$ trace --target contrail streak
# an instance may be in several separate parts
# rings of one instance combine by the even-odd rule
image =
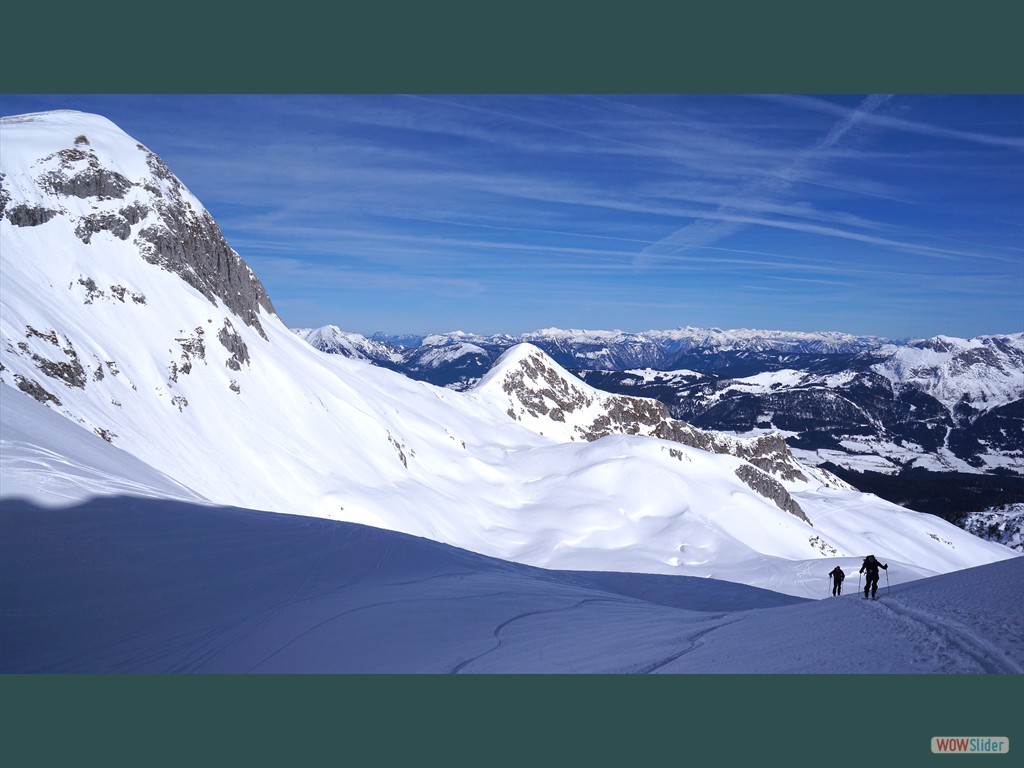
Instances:
[[[750,225],[733,219],[740,211],[739,202],[754,196],[767,196],[775,198],[781,196],[806,169],[824,153],[836,147],[846,135],[891,98],[891,94],[874,94],[865,98],[858,107],[833,126],[830,131],[811,148],[801,151],[785,169],[778,173],[763,177],[742,189],[728,201],[721,204],[716,210],[717,215],[695,221],[641,250],[634,259],[634,267],[644,268],[659,257],[677,255],[695,247],[708,246]]]

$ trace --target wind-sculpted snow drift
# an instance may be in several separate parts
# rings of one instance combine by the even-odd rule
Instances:
[[[605,399],[589,388],[566,389],[572,377],[528,346],[496,368],[494,377],[523,375],[519,394],[486,384],[468,393],[442,389],[360,361],[317,352],[284,325],[254,273],[228,245],[212,218],[154,154],[101,116],[58,111],[2,120],[0,383],[3,400],[35,400],[84,430],[86,436],[123,451],[171,484],[208,503],[358,523],[419,536],[496,558],[545,568],[714,577],[800,596],[822,597],[822,580],[836,558],[848,563],[871,550],[890,561],[896,582],[1014,558],[1008,548],[984,542],[933,516],[912,512],[851,489],[795,459],[777,438],[741,442],[668,419],[652,400]],[[20,490],[48,505],[87,499],[92,495],[65,482],[57,494],[38,463],[4,464],[4,496]],[[569,396],[552,400],[530,381]],[[43,438],[23,429],[23,443]]]

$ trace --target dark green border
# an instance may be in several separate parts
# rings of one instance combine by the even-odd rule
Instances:
[[[1004,2],[827,4],[818,2],[629,3],[516,3],[492,7],[478,2],[347,4],[348,10],[326,11],[293,3],[274,7],[203,4],[148,6],[120,2],[97,6],[18,3],[5,10],[4,66],[0,68],[0,93],[633,92],[955,92],[1020,93],[1024,88],[1018,25]],[[105,765],[392,765],[442,760],[446,765],[760,765],[777,757],[791,766],[1006,764],[1002,758],[939,757],[929,754],[932,735],[1009,735],[1014,752],[1024,750],[1019,714],[1007,702],[1022,700],[1021,676],[779,676],[571,677],[497,676],[469,678],[384,676],[346,677],[0,676],[0,723],[5,755],[18,765],[59,765],[98,761]]]
[[[517,3],[391,0],[330,6],[296,2],[254,7],[185,0],[171,5],[148,6],[116,0],[99,6],[16,3],[5,9],[4,65],[0,70],[0,93],[26,93],[531,92],[968,92],[1009,93],[1024,89],[1024,60],[1019,49],[1019,19],[1007,0],[978,0],[971,4],[941,0],[862,0],[856,3],[824,3],[819,0],[724,0],[714,3],[673,3],[649,0],[613,3],[522,0]]]
[[[427,763],[450,766],[533,765],[717,765],[857,766],[985,765],[995,768],[1008,762],[997,756],[938,756],[929,751],[932,736],[1008,736],[1014,754],[1024,748],[1018,704],[1022,696],[1021,676],[462,676],[242,676],[12,676],[0,679],[3,752],[12,765],[101,764],[105,766],[260,765],[401,765]]]

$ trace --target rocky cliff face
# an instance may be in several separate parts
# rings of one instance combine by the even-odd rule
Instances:
[[[140,230],[136,242],[144,259],[175,273],[212,301],[217,298],[248,325],[256,329],[265,337],[259,321],[259,308],[276,315],[271,301],[259,279],[235,251],[227,244],[219,227],[208,212],[196,210],[188,204],[183,194],[183,187],[159,158],[139,145],[140,151],[146,151],[148,164],[155,178],[167,182],[162,188],[154,184],[146,187],[153,195],[153,205],[157,215],[156,221]]]

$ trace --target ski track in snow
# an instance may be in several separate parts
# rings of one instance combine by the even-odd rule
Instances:
[[[603,598],[587,598],[576,601],[573,605],[525,612],[510,618],[497,625],[492,632],[496,642],[493,647],[475,656],[460,662],[451,669],[450,673],[457,674],[471,664],[475,663],[487,656],[496,653],[503,645],[502,633],[506,628],[515,623],[531,617],[548,614],[555,614],[575,610],[588,603],[605,602],[622,602]]]
[[[145,485],[92,468],[64,457],[55,452],[13,441],[9,443],[5,441],[3,445],[4,459],[0,464],[5,471],[16,471],[34,480],[41,491],[57,499],[72,503],[84,495],[101,489],[105,492],[120,492],[131,495],[146,495],[152,490]]]
[[[384,609],[402,605],[422,605],[429,602],[436,602],[445,603],[454,601],[508,597],[507,593],[496,592],[488,594],[470,594],[459,596],[448,596],[433,598],[425,597],[387,600],[360,605],[330,616],[306,628],[302,631],[294,635],[286,642],[244,671],[248,673],[258,673],[272,659],[283,653],[303,639],[311,636],[318,631],[331,624],[361,612]]]
[[[978,666],[977,672],[983,674],[1021,674],[1024,670],[1024,665],[1014,661],[970,628],[954,622],[947,616],[938,616],[912,607],[903,600],[886,596],[876,601],[870,607],[879,607],[890,616],[892,623],[903,628],[906,635],[911,638],[922,659],[936,658],[943,659],[957,653],[968,660],[968,668],[972,663]],[[965,665],[952,658],[945,666],[945,672],[964,672]]]
[[[702,645],[705,636],[726,626],[742,621],[742,617],[726,621],[722,621],[710,627],[705,628],[682,638],[688,644],[685,648],[677,653],[634,671],[638,674],[651,674],[673,663]],[[713,620],[722,620],[726,614],[708,617]]]
[[[172,673],[200,672],[204,665],[223,655],[251,637],[279,616],[284,609],[297,602],[307,586],[316,584],[315,574],[322,571],[322,567],[329,552],[332,535],[324,536],[324,541],[317,556],[313,560],[300,581],[288,595],[273,603],[263,603],[252,611],[242,620],[215,631],[208,632],[206,636],[209,640],[205,647],[201,643],[191,655],[182,662],[168,671]]]
[[[331,596],[320,594],[302,594],[310,587],[314,587],[321,581],[318,577],[324,573],[324,568],[332,554],[334,537],[333,533],[329,536],[325,537],[315,563],[308,569],[302,580],[292,591],[259,625],[267,624],[272,618],[278,618],[285,609],[303,602],[307,602]],[[410,601],[398,600],[360,606],[329,617],[293,636],[285,643],[246,670],[247,673],[255,672],[268,661],[281,653],[298,641],[330,623],[358,611]],[[381,570],[382,566],[391,557],[393,548],[390,543],[384,546],[380,554],[374,561],[370,568],[342,584],[332,588],[331,593],[336,595],[364,581]]]

